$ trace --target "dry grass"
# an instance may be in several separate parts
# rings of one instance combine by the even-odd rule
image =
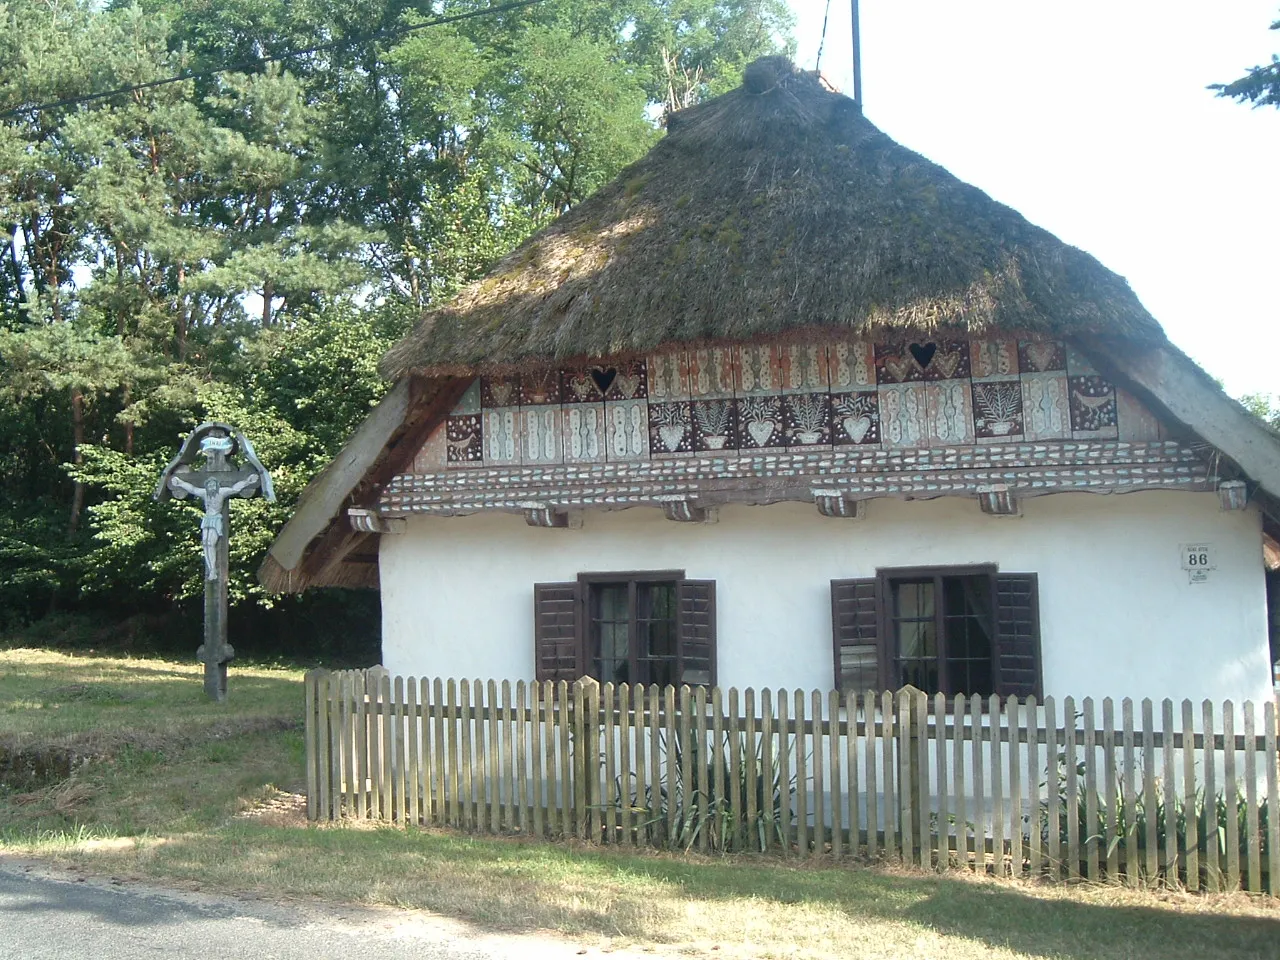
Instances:
[[[209,888],[429,910],[495,931],[553,933],[605,948],[633,945],[670,953],[749,958],[923,957],[972,958],[1168,958],[1242,960],[1280,955],[1280,909],[1272,901],[1123,890],[1104,886],[1050,887],[867,866],[833,866],[759,857],[714,858],[621,852],[600,848],[346,824],[320,828],[306,826],[296,788],[303,769],[300,733],[270,725],[294,722],[302,702],[295,672],[250,670],[233,678],[230,710],[202,703],[197,669],[184,664],[78,658],[34,651],[0,652],[0,712],[9,736],[76,737],[100,722],[121,747],[73,775],[35,790],[0,792],[0,854],[38,856],[78,869]],[[250,728],[223,736],[220,729],[243,720]],[[255,677],[264,684],[252,699],[243,695]],[[201,739],[192,728],[214,731]]]
[[[1280,937],[1280,909],[1242,896],[1212,898],[1130,891],[1105,886],[1049,887],[882,868],[797,864],[757,856],[729,859],[621,853],[573,845],[473,838],[441,832],[342,826],[334,828],[270,827],[239,818],[222,829],[130,844],[68,844],[42,851],[71,866],[236,890],[423,909],[476,923],[486,930],[516,932],[552,931],[603,948],[646,945],[672,952],[738,957],[834,958],[838,957],[1057,958],[1116,958],[1147,957],[1237,960],[1275,956]]]

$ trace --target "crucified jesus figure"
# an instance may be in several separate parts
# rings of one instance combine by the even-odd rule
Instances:
[[[209,477],[202,489],[175,476],[170,476],[168,483],[170,489],[198,497],[204,502],[204,515],[201,521],[201,535],[207,580],[214,581],[218,580],[217,557],[218,545],[225,532],[222,511],[226,500],[260,483],[260,478],[256,473],[233,485],[224,488],[216,478]]]

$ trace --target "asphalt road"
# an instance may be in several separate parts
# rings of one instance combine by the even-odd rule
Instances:
[[[162,956],[168,960],[224,960],[255,957],[264,960],[401,960],[564,960],[599,951],[552,939],[492,936],[472,931],[460,924],[414,912],[259,901],[170,890],[108,879],[80,878],[46,869],[39,865],[0,859],[0,958],[18,960],[127,960]]]

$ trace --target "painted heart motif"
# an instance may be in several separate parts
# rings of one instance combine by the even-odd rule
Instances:
[[[903,382],[907,377],[911,370],[911,365],[909,361],[903,358],[893,357],[885,360],[884,366],[895,382]]]
[[[1039,372],[1046,370],[1052,363],[1055,357],[1056,349],[1054,344],[1038,343],[1032,343],[1027,346],[1026,351],[1027,356],[1035,370]]]
[[[953,376],[960,365],[962,357],[960,353],[956,352],[938,355],[934,360],[935,372],[939,373],[943,378],[948,378]]]
[[[513,392],[513,386],[509,383],[492,383],[490,386],[490,394],[493,401],[493,406],[500,407],[508,406]]]
[[[617,389],[617,394],[623,399],[630,399],[636,396],[640,385],[640,377],[637,375],[624,375],[618,374],[613,382]]]
[[[765,447],[777,428],[777,423],[772,420],[754,420],[747,423],[748,433],[756,447]]]
[[[681,423],[659,425],[659,435],[667,451],[672,452],[676,451],[686,435],[687,427]]]
[[[937,352],[937,345],[934,343],[927,343],[923,344],[915,343],[911,343],[908,348],[910,353],[922,370],[927,368]]]
[[[865,415],[858,417],[849,416],[842,419],[842,426],[847,436],[855,443],[861,443],[870,430],[872,423],[870,417]]]
[[[593,399],[595,387],[593,379],[586,376],[578,375],[573,377],[570,383],[570,387],[578,400],[583,401]]]
[[[606,395],[610,387],[614,383],[618,376],[618,371],[614,368],[601,368],[597,367],[590,370],[590,377],[598,389],[602,397]]]

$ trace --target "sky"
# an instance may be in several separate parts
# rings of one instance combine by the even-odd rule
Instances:
[[[865,115],[893,139],[931,159],[1124,276],[1170,338],[1235,395],[1280,392],[1280,111],[1272,107],[1256,109],[1214,96],[1207,84],[1231,81],[1280,50],[1280,32],[1267,29],[1280,15],[1280,0],[860,0],[863,103]],[[850,0],[832,0],[820,69],[843,92],[852,93]],[[797,60],[804,68],[815,66],[827,0],[788,0],[797,16]]]

